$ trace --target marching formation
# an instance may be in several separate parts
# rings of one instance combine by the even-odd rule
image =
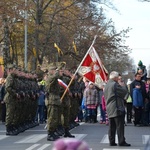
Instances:
[[[80,86],[78,76],[73,77],[73,75],[65,66],[65,62],[60,62],[58,63],[51,63],[46,72],[40,70],[38,65],[38,71],[30,72],[24,72],[21,68],[16,66],[12,64],[8,65],[7,70],[7,76],[5,86],[5,93],[4,100],[6,107],[6,115],[5,119],[6,131],[6,135],[16,135],[28,129],[45,122],[47,123],[47,131],[48,133],[47,140],[53,141],[57,139],[61,136],[74,138],[75,136],[70,134],[69,130],[76,126],[80,125],[75,122],[79,107],[81,98],[81,94],[79,86]],[[63,96],[66,88],[63,84],[64,83],[68,84],[72,78],[74,79],[70,87],[67,91],[64,96]],[[62,96],[63,98],[60,102]]]
[[[34,121],[35,115],[36,115],[37,105],[38,91],[39,89],[38,84],[36,80],[37,77],[35,73],[30,73],[21,71],[19,67],[18,69],[15,65],[9,65],[7,68],[7,77],[5,85],[5,94],[4,101],[6,105],[6,124],[5,122],[6,128],[6,135],[16,135],[21,132],[22,132],[31,127],[33,127],[37,125]]]

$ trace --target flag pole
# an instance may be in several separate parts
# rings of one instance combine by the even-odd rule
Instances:
[[[94,37],[94,38],[91,45],[85,55],[78,67],[75,72],[69,83],[62,96],[60,100],[61,101],[62,101],[65,95],[69,89],[70,86],[75,77],[75,76],[77,73],[81,65],[88,54],[94,44],[97,37],[97,33]],[[98,29],[98,31],[99,31],[99,30]]]

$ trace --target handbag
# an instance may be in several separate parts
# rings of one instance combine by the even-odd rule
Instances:
[[[117,87],[116,89],[117,84],[115,82],[114,88],[115,98],[116,102],[117,114],[119,116],[124,116],[125,114],[125,108],[122,106],[118,106],[117,93]]]

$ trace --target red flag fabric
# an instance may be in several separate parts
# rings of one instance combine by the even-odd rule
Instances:
[[[79,68],[78,73],[83,76],[87,78],[88,80],[92,82],[96,85],[100,87],[105,81],[106,83],[108,79],[107,78],[108,72],[102,63],[95,49],[93,48],[95,47],[91,47],[91,48],[88,53],[86,57],[84,58],[83,62]]]

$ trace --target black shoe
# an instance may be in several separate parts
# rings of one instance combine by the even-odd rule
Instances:
[[[74,126],[76,127],[80,125],[79,123],[75,122],[73,122]]]
[[[54,134],[54,132],[50,132],[47,137],[47,141],[54,141],[60,138],[60,137]]]
[[[134,120],[134,123],[133,121],[135,127],[137,124]]]
[[[55,141],[56,139],[55,140],[54,136],[48,135],[47,137],[47,141]]]
[[[64,137],[76,138],[75,137],[74,135],[70,135],[72,134],[68,131],[66,131]]]
[[[117,144],[115,143],[110,143],[110,146],[117,146]]]
[[[6,135],[15,136],[13,135],[18,135],[17,129],[16,131],[15,128],[12,126],[9,127],[6,127]]]
[[[131,146],[131,144],[129,144],[125,142],[126,143],[119,144],[119,146]]]
[[[131,124],[132,122],[131,121],[127,121],[127,123]]]
[[[62,136],[63,135],[59,129],[56,129],[55,134],[59,136]]]
[[[13,136],[19,135],[18,134],[18,132],[16,131],[6,131],[6,135]]]

